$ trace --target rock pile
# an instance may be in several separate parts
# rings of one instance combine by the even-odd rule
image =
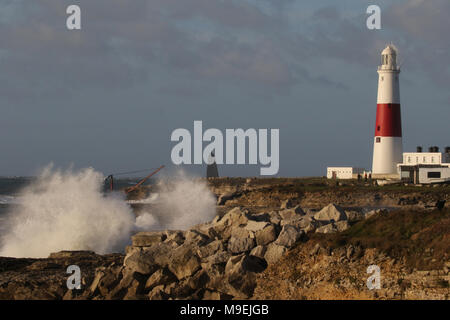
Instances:
[[[248,210],[238,207],[231,209],[221,217],[217,216],[213,221],[195,226],[187,231],[172,230],[164,231],[140,232],[132,237],[132,246],[127,247],[123,267],[98,268],[86,298],[129,299],[220,299],[232,298],[245,299],[252,297],[256,284],[256,275],[266,269],[268,265],[276,262],[291,248],[301,241],[306,233],[313,231],[326,233],[342,231],[349,227],[344,209],[332,204],[317,212],[306,213],[298,206],[294,206],[289,202],[285,202],[279,210],[251,215]]]

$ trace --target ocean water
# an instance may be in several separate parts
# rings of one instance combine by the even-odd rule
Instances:
[[[155,183],[152,193],[145,200],[132,202],[127,201],[122,189],[136,184],[139,178],[115,180],[115,192],[106,192],[103,174],[91,168],[76,171],[70,170],[62,171],[48,167],[38,178],[0,178],[0,256],[44,258],[53,252],[64,250],[92,250],[101,254],[124,251],[125,247],[130,244],[132,234],[141,231],[172,229],[186,229],[194,225],[212,220],[216,213],[216,199],[204,182],[181,173],[168,179],[162,179]]]
[[[8,215],[12,214],[13,210],[15,206],[20,206],[21,200],[21,192],[24,188],[28,186],[37,179],[33,177],[0,177],[0,248],[3,242],[3,237],[8,228],[7,221]],[[119,189],[133,185],[137,183],[141,178],[127,178],[125,179],[119,179],[115,181],[115,186]],[[105,191],[107,187],[105,184]]]

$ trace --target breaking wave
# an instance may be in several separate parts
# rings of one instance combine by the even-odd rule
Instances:
[[[126,245],[130,243],[130,237],[136,231],[172,228],[185,229],[195,224],[207,221],[215,216],[215,199],[205,183],[197,179],[187,178],[183,173],[172,179],[161,181],[159,185],[160,192],[158,196],[152,195],[148,202],[157,202],[156,208],[142,213],[137,217],[130,206],[126,202],[122,193],[105,194],[102,192],[104,175],[90,168],[78,171],[68,170],[64,171],[56,170],[49,166],[28,186],[20,194],[20,205],[14,206],[2,222],[5,231],[0,249],[0,256],[46,258],[50,253],[65,250],[91,250],[101,254],[123,251]]]

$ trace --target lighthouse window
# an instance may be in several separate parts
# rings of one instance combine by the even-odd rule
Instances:
[[[384,81],[384,77],[382,75],[381,80],[382,81]]]
[[[379,127],[381,126],[377,126],[377,131],[380,131],[381,128]]]
[[[441,172],[428,172],[427,175],[428,178],[441,178]]]
[[[376,138],[376,143],[380,143],[381,142],[381,138],[379,137]]]

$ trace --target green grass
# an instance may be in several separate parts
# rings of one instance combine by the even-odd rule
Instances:
[[[450,250],[450,209],[442,211],[420,211],[400,210],[381,214],[355,224],[345,232],[326,236],[313,234],[311,238],[333,248],[341,247],[350,244],[362,246],[364,248],[377,248],[392,257],[397,258],[406,257],[409,266],[424,270],[443,267],[443,262],[449,258]]]

